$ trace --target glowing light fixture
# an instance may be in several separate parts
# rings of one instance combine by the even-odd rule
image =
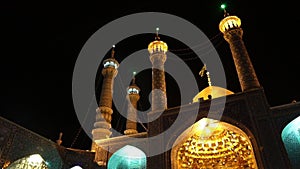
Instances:
[[[48,169],[47,163],[44,160],[39,154],[34,154],[29,156],[28,156],[15,161],[11,164],[9,165],[7,169],[14,169],[19,168],[17,169],[22,168],[31,169]]]
[[[30,155],[28,159],[27,160],[30,165],[34,166],[38,166],[39,165],[43,162],[43,158],[38,154],[33,154],[35,155]]]
[[[81,167],[77,165],[78,166],[75,166],[69,169],[82,169],[82,167]]]
[[[221,9],[224,9],[222,10],[226,9],[226,4],[221,4],[220,8],[221,6]]]

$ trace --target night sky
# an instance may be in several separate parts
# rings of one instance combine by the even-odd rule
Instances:
[[[299,67],[299,39],[298,24],[300,20],[297,5],[290,3],[268,3],[264,4],[241,0],[221,1],[206,0],[196,3],[184,1],[176,2],[157,1],[137,2],[129,1],[101,3],[74,2],[68,3],[57,2],[45,3],[36,3],[9,1],[0,3],[1,35],[1,54],[0,69],[1,79],[0,112],[1,116],[54,141],[58,138],[59,132],[63,132],[63,146],[77,148],[90,149],[90,140],[81,129],[73,107],[72,92],[72,81],[73,71],[77,57],[85,43],[96,31],[109,22],[126,15],[141,12],[162,12],[172,14],[185,19],[194,24],[210,38],[221,58],[227,78],[227,88],[235,93],[241,91],[228,45],[223,38],[218,29],[218,25],[223,16],[223,12],[220,8],[221,3],[226,3],[228,12],[241,18],[244,32],[243,38],[259,80],[264,89],[270,105],[274,106],[290,103],[294,100],[300,100],[300,83],[298,79]],[[116,45],[116,58],[120,63],[123,58],[140,49],[145,48],[154,38],[154,34],[147,34],[126,39]],[[161,39],[168,43],[169,48],[189,65],[197,77],[202,65],[201,61],[194,59],[193,52],[187,50],[174,52],[178,49],[183,49],[187,47],[175,39],[161,35]],[[140,105],[140,109],[148,109],[147,94],[151,87],[151,72],[149,70],[137,75],[137,84],[143,89],[143,94]],[[168,101],[169,107],[179,106],[179,101],[174,93],[169,91],[179,89],[172,83],[168,83],[167,92],[170,97]],[[122,128],[125,124],[121,118],[116,117],[113,123],[115,128]],[[205,81],[199,77],[199,90],[207,85]],[[98,97],[100,90],[96,85],[95,90]],[[94,82],[101,85],[101,77]],[[167,76],[167,81],[173,81],[172,77]],[[110,51],[106,51],[108,57]]]

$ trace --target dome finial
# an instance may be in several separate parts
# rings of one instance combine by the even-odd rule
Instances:
[[[136,72],[134,70],[133,75],[132,84],[135,85],[135,78]]]
[[[204,65],[200,71],[199,74],[202,78],[203,77],[206,70],[206,64],[204,64]]]
[[[200,71],[199,74],[202,78],[206,72],[208,83],[209,86],[213,86],[212,85],[209,72],[207,71],[207,67],[205,63],[204,65]]]
[[[156,35],[155,40],[160,40],[159,33],[159,27],[157,27],[156,30]]]
[[[206,72],[208,83],[209,86],[213,86],[212,85],[209,72],[208,71]]]
[[[59,145],[61,145],[62,141],[62,137],[63,133],[61,132],[60,131],[58,140],[56,140],[56,143]]]
[[[220,8],[224,10],[224,17],[229,16],[229,14],[226,10],[226,4],[223,3],[223,5],[222,3],[220,7],[222,7]]]
[[[114,52],[115,45],[112,45],[111,58],[114,58],[114,56],[115,50]]]

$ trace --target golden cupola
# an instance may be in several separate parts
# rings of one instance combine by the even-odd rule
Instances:
[[[221,21],[219,25],[219,30],[223,33],[228,30],[236,28],[239,28],[241,25],[241,19],[236,16],[233,16],[229,15],[226,11],[225,13],[225,18],[222,20]]]
[[[159,27],[158,29],[157,27],[156,32],[157,30],[155,40],[148,45],[148,50],[150,54],[156,53],[157,52],[161,52],[166,53],[168,51],[168,47],[166,43],[160,40],[160,36],[159,38],[158,33]]]

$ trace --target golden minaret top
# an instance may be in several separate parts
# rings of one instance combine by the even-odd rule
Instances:
[[[241,19],[236,16],[229,15],[229,12],[228,14],[225,8],[227,7],[223,4],[222,3],[221,8],[224,9],[224,19],[222,19],[219,25],[219,30],[223,33],[228,30],[236,28],[239,28],[241,25]]]
[[[166,53],[168,49],[168,47],[166,43],[160,40],[160,37],[158,35],[159,28],[156,28],[156,35],[155,40],[148,45],[148,50],[150,54],[158,52],[161,52]]]

